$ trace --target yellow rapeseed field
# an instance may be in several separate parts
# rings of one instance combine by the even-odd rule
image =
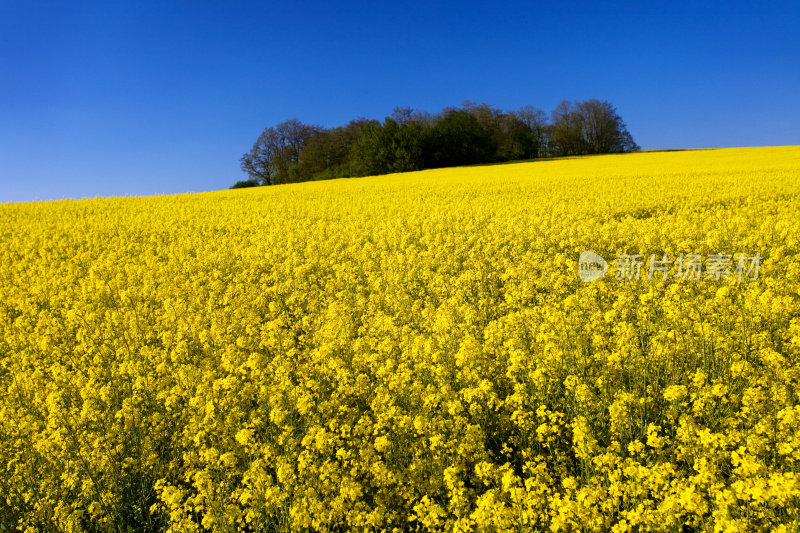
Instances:
[[[0,531],[719,531],[796,531],[800,526],[800,146],[613,155],[443,170],[199,194],[0,205]],[[594,252],[596,281],[582,281],[578,259],[584,251]]]

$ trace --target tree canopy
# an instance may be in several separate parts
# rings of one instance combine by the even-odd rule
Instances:
[[[578,102],[562,101],[552,112],[549,119],[543,110],[527,105],[516,111],[501,111],[488,104],[464,103],[461,108],[447,108],[435,115],[405,107],[398,107],[384,121],[356,119],[343,126],[328,129],[291,119],[264,130],[240,161],[242,170],[249,176],[247,180],[237,182],[236,186],[265,185],[342,177],[373,175],[433,168],[563,156],[629,152],[639,149],[614,106],[608,102],[592,99]]]

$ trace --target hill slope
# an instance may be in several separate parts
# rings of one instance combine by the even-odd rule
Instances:
[[[800,146],[615,155],[456,169],[179,196],[0,205],[0,523],[12,528],[93,530],[129,526],[142,530],[400,530],[637,529],[648,530],[798,527],[800,448]],[[608,261],[608,271],[596,281],[582,282],[577,258],[586,250]]]

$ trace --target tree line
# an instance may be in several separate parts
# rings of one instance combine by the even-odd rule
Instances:
[[[449,107],[434,115],[409,108],[398,108],[382,122],[360,118],[341,126],[329,129],[291,119],[264,130],[249,151],[241,157],[240,164],[248,179],[237,182],[233,188],[345,177],[364,176],[435,168],[563,156],[629,152],[639,149],[614,106],[608,102],[591,99],[577,102],[562,101],[548,117],[543,111],[532,106],[525,106],[516,111],[500,111],[487,104],[464,103],[461,108]]]

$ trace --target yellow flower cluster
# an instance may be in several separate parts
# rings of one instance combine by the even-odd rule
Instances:
[[[793,531],[800,526],[800,147],[783,147],[618,155],[455,169],[201,194],[143,198],[94,199],[0,206],[0,531],[430,531]],[[610,274],[588,284],[578,276],[578,256],[588,249],[610,261],[619,255],[761,254],[759,279],[620,279]]]

